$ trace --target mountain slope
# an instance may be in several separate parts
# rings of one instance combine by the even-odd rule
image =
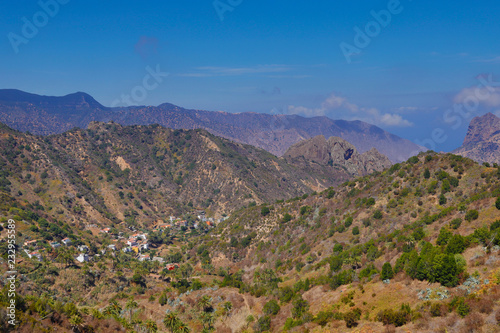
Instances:
[[[304,157],[305,159],[314,161],[322,165],[339,165],[346,169],[350,173],[361,175],[365,175],[377,171],[382,171],[391,166],[390,160],[385,156],[381,154],[374,148],[369,151],[359,154],[354,146],[341,138],[330,137],[327,141],[324,136],[316,136],[314,138],[300,142],[292,146],[286,151],[284,156],[297,158],[298,157]]]
[[[490,113],[488,113],[480,117],[476,117],[471,120],[465,139],[461,147],[452,152],[453,153],[470,158],[479,162],[500,163],[500,118]]]
[[[275,115],[252,113],[232,113],[185,109],[168,103],[156,107],[148,106],[121,108],[105,108],[88,95],[82,93],[78,93],[62,97],[49,97],[33,95],[16,90],[0,90],[0,121],[16,129],[43,135],[60,133],[75,127],[86,128],[91,121],[113,121],[125,125],[141,125],[156,124],[175,129],[205,129],[215,135],[224,137],[237,142],[253,145],[264,149],[278,156],[282,155],[292,145],[300,141],[319,135],[340,137],[352,143],[360,153],[367,151],[374,147],[394,162],[402,161],[419,152],[422,148],[413,143],[385,131],[373,125],[358,121],[333,120],[326,117],[305,118],[297,115]]]
[[[39,200],[43,205],[57,207],[61,215],[80,221],[95,220],[105,224],[127,220],[136,220],[142,224],[165,218],[170,214],[180,214],[199,209],[206,209],[217,216],[246,205],[290,198],[314,191],[321,191],[351,178],[351,174],[339,167],[323,166],[308,161],[279,158],[261,149],[236,143],[215,136],[204,130],[171,130],[157,125],[124,127],[115,123],[102,123],[92,122],[87,130],[76,129],[63,133],[42,138],[14,131],[3,125],[0,129],[1,165],[6,173],[3,177],[2,187],[33,201]]]

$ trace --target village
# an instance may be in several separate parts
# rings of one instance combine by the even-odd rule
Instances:
[[[133,226],[127,226],[124,222],[120,223],[131,235],[126,232],[118,232],[116,228],[105,227],[101,229],[94,223],[90,229],[93,234],[101,236],[111,244],[104,245],[99,249],[93,244],[82,244],[78,239],[64,238],[57,241],[49,241],[42,239],[29,239],[25,240],[22,246],[22,251],[31,259],[35,259],[41,262],[45,260],[49,260],[54,259],[48,255],[51,249],[55,252],[61,252],[60,249],[68,250],[73,260],[81,264],[92,261],[98,261],[100,257],[108,253],[112,256],[116,256],[116,251],[121,251],[135,259],[141,261],[158,261],[166,269],[170,271],[174,270],[179,267],[179,263],[167,263],[164,257],[154,255],[157,251],[150,251],[158,246],[150,241],[150,236],[155,234],[158,235],[168,234],[175,237],[183,235],[188,231],[198,233],[206,233],[218,223],[226,219],[226,216],[219,219],[210,217],[206,217],[204,211],[198,211],[194,221],[188,222],[187,220],[174,216],[170,216],[167,221],[160,221],[150,229],[144,228],[137,229]]]

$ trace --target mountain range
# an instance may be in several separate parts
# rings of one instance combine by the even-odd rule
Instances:
[[[424,148],[381,129],[376,126],[360,121],[333,120],[326,117],[317,117],[307,118],[296,115],[275,115],[249,112],[243,113],[233,113],[186,109],[175,105],[166,103],[158,106],[140,106],[111,108],[103,106],[88,94],[80,92],[61,97],[42,96],[11,89],[0,90],[0,121],[15,129],[41,135],[57,134],[72,129],[73,127],[86,128],[91,121],[114,122],[124,125],[142,125],[157,124],[174,129],[193,129],[202,128],[213,134],[241,143],[249,144],[264,149],[277,156],[283,155],[289,147],[300,141],[322,135],[328,138],[333,136],[342,138],[355,146],[361,154],[375,147],[379,152],[385,155],[393,162],[403,161],[423,150]]]

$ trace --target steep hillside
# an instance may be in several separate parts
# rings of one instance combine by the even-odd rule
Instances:
[[[490,113],[488,113],[480,117],[473,118],[469,125],[467,134],[461,147],[455,150],[453,153],[470,158],[481,163],[485,162],[492,163],[500,163],[500,118]]]
[[[127,219],[148,223],[165,218],[174,213],[179,214],[203,208],[218,216],[246,205],[284,199],[336,185],[350,178],[351,174],[339,167],[324,166],[306,161],[283,160],[255,147],[239,144],[214,136],[203,130],[172,130],[157,126],[140,126],[126,127],[113,123],[94,123],[86,130],[75,129],[65,133],[42,138],[15,132],[5,127],[1,129],[2,164],[4,171],[4,188],[32,201],[38,200],[45,206],[53,206],[63,216],[80,221],[91,220],[121,222],[130,214],[136,215]]]
[[[385,131],[373,125],[360,121],[333,120],[326,117],[305,118],[297,115],[274,115],[254,113],[239,113],[215,112],[199,110],[190,110],[166,103],[156,107],[148,106],[121,108],[107,108],[101,105],[90,96],[81,92],[62,97],[53,97],[39,96],[15,90],[0,90],[0,121],[18,130],[44,135],[64,132],[75,127],[86,128],[91,121],[113,121],[125,125],[143,125],[156,124],[175,129],[205,129],[215,135],[224,137],[234,141],[262,148],[278,156],[282,155],[292,145],[300,141],[319,135],[340,137],[354,145],[361,154],[374,147],[394,162],[400,162],[422,151],[422,147]]]
[[[228,218],[207,228],[204,216],[185,215],[186,222],[174,217],[164,229],[153,223],[137,223],[161,217],[167,200],[181,201],[162,193],[174,190],[178,196],[188,194],[182,187],[194,181],[204,184],[205,178],[198,175],[192,181],[182,164],[197,156],[196,164],[208,159],[210,172],[230,170],[215,181],[244,176],[245,155],[249,161],[248,173],[256,169],[262,177],[272,177],[276,164],[284,174],[290,164],[258,149],[229,142],[202,131],[174,131],[155,126],[122,127],[116,124],[93,123],[88,130],[77,130],[45,138],[22,134],[5,127],[1,128],[2,170],[0,177],[0,274],[6,275],[10,234],[16,236],[16,268],[20,282],[16,290],[16,328],[9,326],[6,314],[9,284],[7,280],[0,281],[0,326],[2,331],[121,332],[284,332],[497,332],[500,319],[500,169],[478,165],[469,159],[449,154],[424,153],[380,172],[346,181],[341,185],[283,200],[263,200],[234,209],[227,206]],[[126,223],[117,223],[107,230],[92,225],[101,213],[114,221],[123,208]],[[205,150],[202,160],[190,148],[195,145]],[[274,185],[263,179],[256,188]],[[195,166],[187,169],[192,176],[199,174]],[[234,161],[243,173],[234,175]],[[252,195],[267,195],[252,189]],[[242,177],[241,184],[249,185]]]

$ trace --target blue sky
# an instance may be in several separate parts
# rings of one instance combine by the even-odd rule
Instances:
[[[15,88],[44,95],[63,95],[78,91],[88,92],[104,105],[124,105],[122,97],[135,91],[147,92],[131,102],[143,105],[156,105],[167,102],[190,108],[236,112],[296,113],[308,116],[325,115],[335,119],[359,119],[373,123],[391,132],[436,150],[448,151],[460,146],[471,117],[500,110],[500,63],[499,23],[500,4],[496,1],[465,1],[443,2],[408,0],[394,1],[273,1],[226,0],[190,1],[95,1],[59,0],[57,9],[52,1],[3,0],[0,5],[3,18],[0,22],[0,88]],[[143,90],[145,77],[155,70],[165,73],[158,81],[146,81],[149,89]],[[346,57],[340,45],[347,45],[356,52]],[[357,28],[370,39],[356,37]],[[37,31],[28,30],[32,23]]]

